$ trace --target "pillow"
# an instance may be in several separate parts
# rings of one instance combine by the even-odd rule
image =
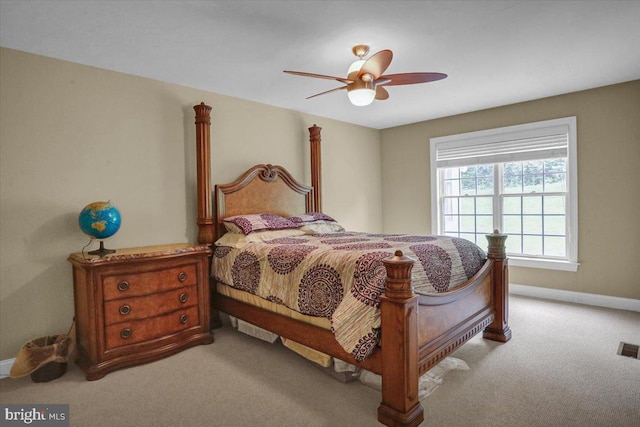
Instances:
[[[239,215],[222,219],[223,222],[228,231],[233,232],[240,232],[246,235],[255,231],[270,230],[295,229],[299,227],[299,225],[289,220],[277,215],[269,214],[252,214],[248,215]]]
[[[326,221],[320,221],[322,220],[308,223],[304,223],[300,229],[306,234],[314,234],[331,233],[342,232],[346,230],[336,222]]]
[[[229,232],[224,234],[222,237],[215,242],[215,246],[228,246],[236,248],[241,248],[250,243],[262,242],[272,240],[277,238],[290,237],[305,235],[305,232],[299,229],[284,229],[282,230],[272,230],[253,232],[247,235],[240,233]]]
[[[317,221],[321,221],[336,222],[336,220],[329,216],[323,213],[319,212],[310,212],[303,214],[289,217],[288,219],[297,224],[304,224],[313,222]]]

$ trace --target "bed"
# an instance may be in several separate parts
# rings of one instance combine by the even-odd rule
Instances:
[[[376,303],[379,310],[379,340],[365,352],[349,351],[337,340],[334,329],[315,323],[309,323],[306,318],[275,309],[281,301],[260,306],[242,298],[243,290],[227,292],[222,278],[214,272],[211,285],[212,309],[223,312],[297,343],[382,376],[382,398],[378,411],[378,421],[389,426],[417,426],[424,420],[424,410],[418,398],[418,378],[480,331],[485,339],[506,342],[512,337],[508,323],[508,262],[505,251],[505,236],[496,231],[487,237],[488,247],[485,260],[474,269],[474,274],[452,289],[443,289],[436,292],[416,291],[412,284],[412,273],[421,269],[418,257],[409,257],[407,248],[385,247],[386,255],[378,258],[378,271],[383,267],[383,290]],[[223,219],[248,215],[276,215],[283,218],[297,217],[313,212],[322,213],[321,184],[321,128],[315,125],[310,128],[311,187],[300,183],[284,167],[262,164],[253,166],[232,183],[216,185],[212,193],[210,178],[210,107],[202,103],[194,106],[196,121],[198,217],[198,243],[212,245],[228,231]]]

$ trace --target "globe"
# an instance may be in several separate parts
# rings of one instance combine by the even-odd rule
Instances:
[[[83,233],[94,239],[105,239],[110,237],[116,233],[119,229],[121,224],[121,218],[119,210],[109,201],[106,202],[98,201],[89,204],[83,208],[79,215],[78,220],[79,226]],[[101,256],[116,251],[105,249],[101,240],[99,250],[89,252],[89,254],[96,254]]]
[[[119,230],[121,223],[121,218],[119,210],[109,202],[93,202],[83,208],[79,215],[78,219],[81,230],[91,238],[100,239],[105,239],[112,236]]]

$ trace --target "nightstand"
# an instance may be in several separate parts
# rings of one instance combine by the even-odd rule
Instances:
[[[78,353],[78,365],[85,371],[87,380],[96,380],[117,369],[149,362],[174,354],[192,346],[213,343],[213,335],[210,328],[209,280],[211,248],[205,245],[174,244],[170,245],[121,249],[112,254],[101,257],[78,253],[71,254],[68,259],[73,266],[73,274]]]

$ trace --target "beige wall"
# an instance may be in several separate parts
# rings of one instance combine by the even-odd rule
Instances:
[[[0,50],[0,360],[13,358],[24,341],[44,335],[66,332],[73,318],[73,297],[71,267],[66,260],[68,254],[80,251],[89,240],[77,227],[77,216],[81,208],[92,201],[109,199],[122,211],[122,226],[118,233],[105,242],[107,247],[122,248],[177,242],[193,242],[196,238],[195,154],[194,105],[203,101],[212,106],[212,181],[216,183],[234,180],[246,169],[256,163],[280,164],[305,183],[310,184],[308,128],[315,123],[323,128],[324,209],[350,229],[382,230],[380,132],[371,129],[206,92],[6,49]]]
[[[119,248],[195,240],[195,139],[193,105],[203,101],[212,106],[212,182],[229,182],[254,163],[280,164],[309,184],[308,127],[315,123],[323,127],[322,138],[324,210],[352,230],[430,233],[429,138],[445,135],[575,115],[578,119],[580,266],[577,274],[512,267],[510,280],[515,283],[640,299],[640,228],[636,219],[640,210],[640,81],[581,92],[379,131],[216,94],[1,48],[0,53],[0,361],[12,357],[27,339],[65,331],[74,313],[71,268],[66,259],[69,253],[78,251],[89,241],[77,228],[77,214],[84,205],[96,200],[111,199],[124,216],[121,230],[106,242],[107,247]]]
[[[511,283],[629,298],[640,299],[640,80],[626,83],[413,124],[382,131],[383,187],[383,206],[384,232],[431,232],[429,153],[429,138],[570,116],[577,116],[579,257],[580,267],[576,273],[517,267],[510,267],[510,279]]]

